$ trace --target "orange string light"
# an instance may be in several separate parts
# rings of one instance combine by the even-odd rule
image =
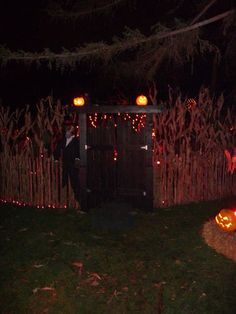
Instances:
[[[140,132],[142,128],[146,127],[145,126],[146,114],[136,114],[133,118],[130,114],[126,113],[124,114],[118,113],[117,116],[118,117],[124,121],[131,122],[131,128],[136,132]],[[114,127],[116,128],[118,125],[114,115],[110,114],[110,115],[105,114],[101,115],[99,115],[96,113],[95,113],[88,116],[88,120],[91,127],[97,128],[99,124],[100,121],[104,121],[113,120]]]

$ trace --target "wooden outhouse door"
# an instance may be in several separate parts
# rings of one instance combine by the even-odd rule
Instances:
[[[123,197],[131,201],[135,205],[146,207],[152,207],[152,151],[151,130],[146,123],[139,131],[133,129],[131,123],[132,122],[121,122],[117,127],[117,174],[116,191],[118,196],[122,198]]]
[[[127,108],[100,108],[100,113],[109,111],[114,116],[112,120],[97,124],[95,128],[89,122],[88,116],[84,113],[80,114],[80,134],[81,156],[81,167],[80,176],[83,199],[82,207],[90,208],[95,207],[104,202],[118,199],[127,200],[133,204],[145,208],[152,208],[153,204],[153,179],[152,156],[152,113],[161,112],[156,108],[143,109],[139,111],[133,106],[130,109],[132,115],[139,114],[144,112],[146,114],[145,125],[138,130],[134,129],[131,121],[125,121],[118,113]],[[84,112],[88,113],[88,109]]]
[[[116,182],[117,172],[116,163],[114,159],[114,152],[116,145],[116,131],[114,125],[111,121],[106,121],[104,124],[102,123],[95,127],[91,126],[87,120],[88,125],[87,126],[87,197],[88,207],[94,207],[102,203],[110,200],[114,198],[116,193]]]

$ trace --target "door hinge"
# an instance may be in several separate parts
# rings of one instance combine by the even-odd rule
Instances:
[[[148,150],[148,145],[146,145],[144,146],[139,147],[144,150]]]

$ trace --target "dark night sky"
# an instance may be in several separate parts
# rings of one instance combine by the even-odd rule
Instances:
[[[150,26],[158,21],[172,23],[174,17],[191,20],[197,13],[191,3],[199,1],[159,1],[155,0],[143,1],[136,1],[136,7],[131,6],[121,7],[115,12],[105,17],[83,19],[74,23],[60,22],[51,19],[42,11],[48,1],[44,0],[34,1],[1,1],[0,8],[0,44],[4,44],[12,50],[20,49],[31,51],[39,51],[47,47],[54,51],[60,51],[61,46],[71,49],[84,43],[99,40],[110,41],[113,35],[121,35],[125,25],[133,29],[138,28],[147,35],[150,34]],[[45,66],[38,68],[34,65],[29,67],[12,63],[0,70],[0,98],[4,104],[19,105],[37,101],[53,92],[54,96],[65,100],[80,90],[87,90],[90,94],[94,93],[100,100],[103,93],[109,86],[108,82],[99,80],[98,69],[92,69],[84,63],[72,72],[66,71],[62,73],[54,69],[51,71]],[[209,71],[206,67],[208,59],[196,61],[194,73],[191,77],[189,64],[180,70],[181,75],[186,74],[186,82],[174,82],[179,77],[172,73],[164,73],[166,69],[162,70],[163,75],[160,79],[160,84],[166,85],[170,83],[177,86],[185,83],[187,89],[194,85],[195,91],[202,82],[208,84],[210,79]],[[204,18],[229,10],[233,1],[218,1],[218,4],[211,8]],[[175,16],[165,13],[169,11],[173,3],[184,2],[175,13]],[[215,25],[208,27],[209,32],[214,40],[218,40],[215,29],[219,26]],[[139,85],[135,83],[131,86],[139,89]]]

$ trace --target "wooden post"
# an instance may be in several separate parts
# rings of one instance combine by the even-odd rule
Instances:
[[[152,139],[153,119],[153,114],[149,113],[147,113],[146,122],[146,143],[147,147],[146,158],[146,172],[145,170],[146,178],[145,177],[146,182],[145,183],[146,189],[145,194],[146,192],[145,199],[145,207],[149,210],[153,208],[153,143]]]
[[[80,200],[81,204],[80,205],[81,209],[85,211],[88,209],[87,198],[87,118],[86,113],[80,113],[79,116],[80,137],[80,173],[79,177],[80,183]]]

